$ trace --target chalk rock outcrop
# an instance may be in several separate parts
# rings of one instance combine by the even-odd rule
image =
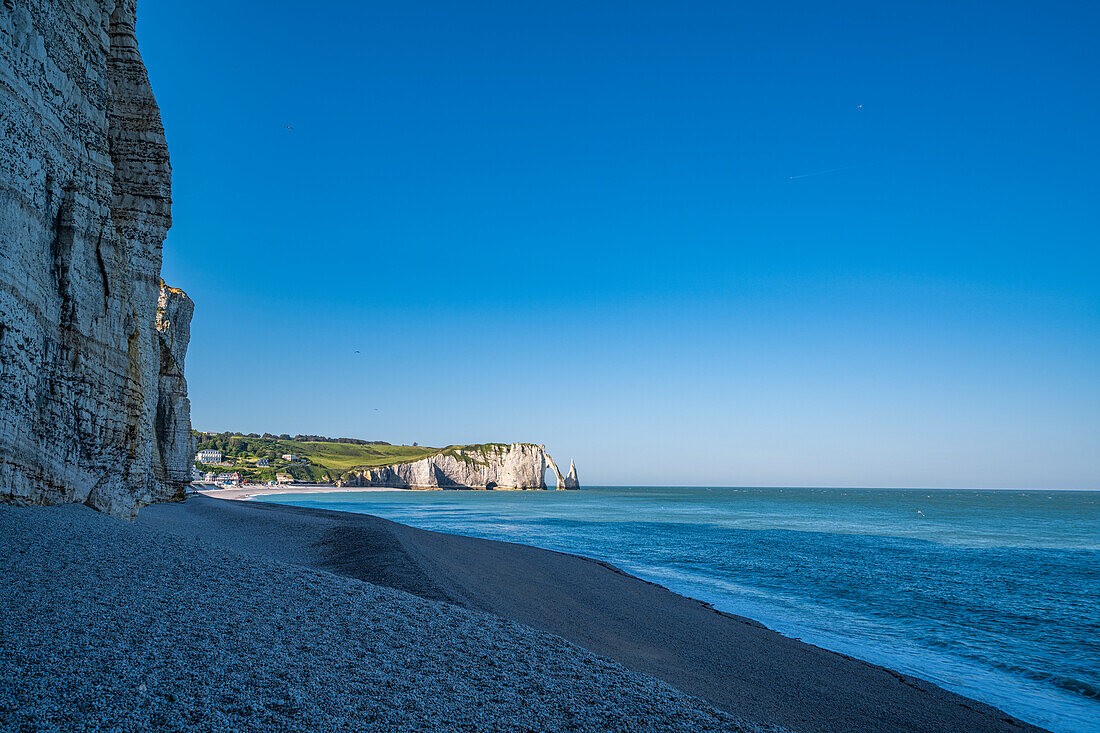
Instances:
[[[562,487],[564,482],[564,478],[552,457],[548,454],[546,454],[546,461],[549,468],[555,475],[558,489]]]
[[[180,291],[160,288],[161,248],[171,221],[171,168],[160,115],[134,36],[136,0],[17,0],[0,6],[0,500],[28,503],[80,502],[126,517],[143,504],[180,495],[189,475],[190,426],[183,367],[192,305]]]
[[[579,482],[574,461],[571,460],[569,471],[562,482],[559,486],[560,489],[575,490],[580,488]]]
[[[546,457],[549,468],[553,471],[557,480],[556,488],[560,490],[573,489],[580,489],[579,481],[577,481],[575,464],[571,461],[569,473],[564,478],[558,467],[548,453]]]
[[[160,362],[155,432],[167,483],[171,486],[186,486],[191,480],[191,472],[194,450],[190,419],[190,407],[184,370],[186,350],[190,339],[190,324],[194,309],[192,300],[181,290],[167,286],[161,282],[155,323],[160,347]]]
[[[419,461],[376,468],[352,469],[340,483],[347,486],[430,489],[546,489],[545,472],[554,463],[541,445],[517,443],[512,445],[493,444],[449,448]]]

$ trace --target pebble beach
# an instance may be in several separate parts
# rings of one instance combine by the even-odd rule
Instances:
[[[0,676],[0,731],[407,731],[913,731],[1039,731],[994,708],[902,674],[783,636],[753,621],[721,612],[596,560],[529,546],[422,530],[368,515],[193,496],[185,502],[146,506],[132,523],[81,506],[29,507],[0,506],[0,549],[10,568],[0,594]]]
[[[0,507],[0,543],[9,571],[0,594],[0,678],[0,728],[5,731],[337,731],[342,730],[421,731],[762,731],[645,675],[636,674],[557,638],[502,619],[334,574],[231,553],[205,543],[105,516],[83,506],[44,508]]]

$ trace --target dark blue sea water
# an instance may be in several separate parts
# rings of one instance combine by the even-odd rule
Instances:
[[[418,527],[523,543],[601,558],[639,576],[728,611],[753,618],[785,634],[927,679],[1058,732],[1100,731],[1100,492],[994,491],[857,489],[651,488],[596,487],[577,492],[376,492],[269,496],[260,500],[378,515]]]

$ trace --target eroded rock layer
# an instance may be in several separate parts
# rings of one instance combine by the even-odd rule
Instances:
[[[127,517],[141,505],[179,495],[189,478],[189,411],[182,369],[192,305],[180,291],[160,288],[161,247],[171,222],[171,170],[161,119],[135,39],[135,0],[20,0],[0,5],[0,427],[0,499],[26,503],[82,502]]]
[[[429,489],[546,489],[545,472],[551,467],[557,476],[559,488],[565,488],[566,479],[562,477],[552,459],[541,445],[517,443],[512,445],[496,444],[446,449],[437,454],[414,462],[374,468],[355,469],[347,474],[342,483],[349,486]]]

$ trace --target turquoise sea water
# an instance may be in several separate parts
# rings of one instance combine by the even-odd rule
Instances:
[[[376,515],[424,528],[528,544],[605,559],[634,574],[733,613],[751,617],[787,635],[906,672],[999,707],[1016,716],[1058,732],[1100,731],[1100,492],[847,489],[662,488],[595,487],[576,492],[374,492],[268,496],[259,500]]]

